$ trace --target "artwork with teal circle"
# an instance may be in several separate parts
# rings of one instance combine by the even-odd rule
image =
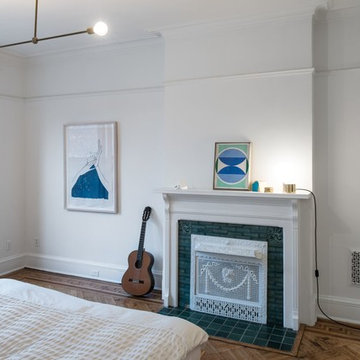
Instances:
[[[250,151],[251,143],[247,142],[235,143],[215,143],[214,184],[214,189],[248,190],[249,188]]]

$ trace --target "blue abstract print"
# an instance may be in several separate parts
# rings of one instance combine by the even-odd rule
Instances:
[[[225,150],[219,154],[218,158],[217,169],[217,176],[224,182],[230,184],[234,184],[239,182],[243,180],[247,173],[248,169],[247,156],[239,149],[231,148]]]
[[[71,196],[75,198],[98,199],[102,199],[109,200],[109,193],[107,189],[104,184],[105,179],[100,170],[99,165],[100,158],[102,151],[102,147],[99,139],[98,141],[98,151],[95,153],[90,153],[86,161],[86,163],[79,171],[75,177],[76,180],[74,184],[71,189]]]
[[[89,170],[84,174],[79,176],[75,184],[72,188],[71,195],[76,198],[104,199],[108,199],[109,195],[107,190],[102,183],[100,179],[97,171],[94,165],[92,165]]]

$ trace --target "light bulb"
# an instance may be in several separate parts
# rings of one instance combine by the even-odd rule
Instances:
[[[101,21],[100,21],[96,23],[93,28],[94,33],[100,36],[102,36],[106,35],[108,31],[108,27],[107,24]]]

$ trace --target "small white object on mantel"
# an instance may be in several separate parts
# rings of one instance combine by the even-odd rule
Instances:
[[[180,184],[176,185],[174,187],[175,190],[188,190],[188,186],[187,185],[183,185]]]
[[[283,228],[283,315],[284,321],[283,326],[297,330],[300,323],[314,326],[316,319],[316,301],[314,289],[313,218],[313,206],[310,194],[304,192],[288,193],[263,193],[247,191],[196,189],[189,189],[185,190],[170,188],[157,189],[163,196],[165,208],[165,216],[163,236],[163,261],[162,294],[165,306],[178,306],[178,220],[187,220],[251,225],[275,226]]]

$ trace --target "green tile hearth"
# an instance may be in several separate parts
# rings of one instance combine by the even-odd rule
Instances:
[[[209,335],[260,346],[268,347],[285,351],[291,351],[297,335],[296,331],[289,329],[283,328],[278,325],[268,325],[260,324],[213,315],[193,311],[188,308],[179,307],[175,308],[168,308],[164,307],[158,313],[169,316],[175,316],[189,321],[204,329]]]

